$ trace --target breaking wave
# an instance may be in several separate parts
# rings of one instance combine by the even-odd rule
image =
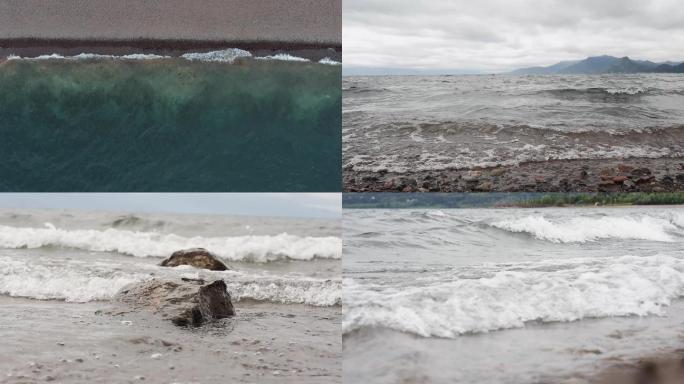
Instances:
[[[175,251],[188,248],[202,247],[227,260],[261,263],[282,260],[311,260],[316,258],[331,259],[340,259],[342,251],[342,239],[335,237],[300,237],[284,233],[272,236],[197,237],[189,237],[153,232],[137,232],[112,228],[104,230],[66,230],[55,228],[52,224],[46,223],[46,228],[41,228],[0,226],[0,248],[20,249],[24,248],[60,247],[100,252],[113,252],[140,257],[167,257]]]
[[[339,280],[319,279],[296,276],[254,275],[237,271],[215,272],[198,271],[190,267],[167,268],[145,265],[137,272],[119,270],[114,263],[79,261],[70,261],[66,264],[43,264],[39,261],[23,260],[0,256],[0,294],[43,300],[63,300],[69,302],[85,302],[111,299],[124,287],[130,284],[139,283],[151,278],[150,271],[156,276],[164,276],[224,279],[227,285],[227,289],[234,301],[249,300],[264,301],[287,304],[303,304],[315,306],[332,306],[341,304],[341,284]]]
[[[552,221],[540,215],[493,222],[492,226],[506,231],[518,233],[527,233],[538,239],[558,243],[566,243],[594,241],[602,239],[635,239],[668,242],[673,241],[672,232],[679,228],[673,222],[662,218],[656,218],[645,215],[638,217],[583,217],[560,221]]]
[[[661,315],[672,300],[684,295],[684,259],[662,255],[643,257],[626,256],[614,258],[601,258],[523,263],[501,266],[501,270],[480,278],[442,280],[429,285],[410,287],[387,287],[357,283],[352,279],[344,279],[344,299],[346,308],[343,326],[345,334],[366,327],[384,327],[425,337],[453,338],[463,334],[522,327],[528,322],[562,322],[602,317]]]

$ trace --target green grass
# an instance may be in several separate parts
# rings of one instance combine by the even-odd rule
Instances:
[[[343,201],[344,209],[394,209],[411,208],[415,209],[428,208],[434,209],[463,208],[520,207],[582,206],[601,205],[669,205],[684,204],[684,192],[664,193],[648,193],[644,192],[624,193],[532,193],[521,192],[517,193],[362,193],[344,194]]]

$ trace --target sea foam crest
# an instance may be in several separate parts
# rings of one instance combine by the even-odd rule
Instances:
[[[492,223],[493,227],[516,233],[527,233],[538,239],[559,243],[584,242],[602,239],[636,239],[669,242],[674,240],[669,232],[678,230],[676,226],[670,221],[664,219],[647,216],[635,217],[584,217],[555,222],[540,215],[500,221]]]
[[[54,53],[49,55],[43,55],[35,57],[23,57],[15,55],[10,55],[7,60],[81,60],[115,59],[130,60],[149,60],[170,58],[170,56],[165,56],[153,54],[133,54],[117,56],[119,55],[108,55],[89,53],[83,53],[72,56],[65,56]]]
[[[256,60],[277,60],[284,61],[303,62],[307,62],[311,61],[305,58],[304,58],[291,55],[282,53],[278,53],[280,54],[259,57],[255,57]]]
[[[351,279],[344,279],[344,300],[346,308],[342,329],[347,333],[366,327],[384,327],[425,337],[439,337],[452,338],[467,333],[487,332],[501,329],[524,327],[526,322],[535,321],[550,322],[633,315],[640,316],[663,314],[664,308],[674,299],[684,295],[684,260],[662,255],[643,257],[626,256],[617,258],[579,259],[561,262],[553,261],[518,265],[515,269],[509,267],[491,276],[477,279],[461,279],[414,287],[384,287],[366,283],[360,284]]]
[[[247,58],[252,57],[252,54],[248,51],[236,48],[228,48],[230,49],[200,53],[188,53],[181,55],[182,58],[193,61],[225,62],[229,63],[233,63],[236,59],[241,58]]]
[[[155,232],[140,232],[116,229],[96,230],[64,230],[47,223],[46,228],[0,226],[0,248],[37,248],[49,246],[63,247],[102,252],[114,252],[141,257],[167,257],[175,251],[188,248],[203,247],[223,258],[234,261],[265,262],[280,260],[311,260],[315,258],[340,259],[342,250],[342,240],[337,237],[301,237],[284,233],[277,235],[218,237],[186,237]]]
[[[326,57],[320,60],[319,61],[320,64],[329,65],[340,65],[343,63],[334,60],[328,57]]]
[[[97,267],[87,272],[80,268],[70,268],[66,266],[44,265],[27,260],[18,260],[7,257],[0,257],[0,294],[38,299],[56,299],[74,302],[84,302],[110,299],[122,288],[127,285],[150,277],[143,274],[134,274],[118,271],[114,268],[105,269]]]

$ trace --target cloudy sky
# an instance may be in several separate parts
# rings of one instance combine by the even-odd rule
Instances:
[[[23,209],[70,209],[139,212],[159,212],[182,213],[240,215],[333,218],[341,218],[341,193],[335,193],[0,193],[0,208]]]
[[[344,65],[349,69],[357,67],[409,68],[434,70],[444,69],[480,72],[498,72],[529,66],[554,64],[558,61],[605,54],[652,60],[684,60],[684,3],[678,0],[442,0],[344,0],[343,5],[343,27]]]

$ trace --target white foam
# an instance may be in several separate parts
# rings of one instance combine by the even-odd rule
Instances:
[[[49,257],[43,258],[37,257],[25,258],[0,257],[0,294],[37,299],[54,299],[72,302],[85,302],[99,300],[108,300],[114,297],[118,291],[128,284],[141,282],[150,279],[152,275],[165,278],[176,278],[180,277],[201,278],[207,280],[222,279],[226,282],[228,291],[234,301],[253,300],[287,304],[305,304],[315,306],[332,306],[341,304],[341,282],[337,280],[309,278],[296,275],[279,276],[266,273],[254,274],[236,271],[217,272],[201,271],[190,267],[164,268],[148,264],[118,265],[115,260],[107,262],[81,257],[58,261],[54,261]]]
[[[49,55],[43,55],[35,57],[22,57],[14,55],[9,55],[8,60],[87,60],[108,59],[131,60],[149,60],[170,58],[170,56],[164,56],[152,54],[133,54],[117,56],[119,55],[108,55],[89,53],[83,53],[72,56],[65,56],[54,53]]]
[[[245,50],[234,48],[229,49],[200,53],[187,53],[182,55],[181,57],[188,60],[195,61],[222,62],[233,63],[236,59],[241,58],[247,58],[252,57],[251,53]]]
[[[649,91],[645,88],[639,87],[626,87],[624,88],[610,88],[606,89],[606,92],[612,95],[632,95],[643,94]]]
[[[147,276],[140,274],[131,274],[111,269],[98,268],[94,266],[93,270],[86,273],[83,269],[51,265],[43,265],[28,260],[22,261],[6,257],[0,257],[0,294],[6,294],[12,296],[40,299],[58,299],[73,302],[86,302],[96,300],[104,300],[113,297],[120,289],[128,284],[142,280]]]
[[[226,280],[227,288],[230,293],[232,298],[238,301],[246,299],[250,299],[260,301],[267,301],[288,304],[305,304],[315,306],[326,306],[341,305],[342,300],[341,295],[342,289],[340,280],[326,280],[307,278],[281,278],[275,279],[271,278],[259,279],[252,281],[242,281],[236,282],[228,278]]]
[[[520,327],[531,321],[553,322],[617,316],[631,316],[662,315],[666,306],[674,299],[684,295],[684,260],[662,255],[644,257],[625,256],[616,258],[578,259],[563,262],[551,261],[508,266],[493,275],[477,279],[459,279],[412,287],[387,287],[366,283],[360,284],[352,279],[344,279],[344,301],[346,309],[343,324],[344,333],[348,333],[363,327],[385,327],[426,337],[440,337],[453,338],[465,333],[485,332],[501,329]]]
[[[637,239],[668,242],[673,241],[672,237],[668,232],[678,229],[670,221],[649,216],[631,217],[583,217],[562,221],[551,221],[543,216],[528,216],[519,218],[491,223],[493,227],[516,233],[528,233],[539,239],[559,243],[581,242],[594,241],[600,239]]]
[[[65,230],[56,228],[50,224],[45,228],[0,226],[0,248],[37,248],[49,246],[75,248],[89,251],[114,252],[141,257],[167,257],[175,251],[188,248],[203,247],[223,258],[234,261],[263,262],[282,260],[311,260],[315,258],[340,259],[342,251],[342,240],[337,237],[300,237],[284,233],[272,236],[189,237],[153,232],[141,232],[115,229],[97,230]]]
[[[256,60],[278,60],[282,61],[303,62],[309,62],[310,60],[303,58],[287,54],[283,54],[281,53],[279,54],[274,55],[259,57],[255,57]]]
[[[326,57],[320,60],[319,61],[320,64],[329,65],[340,65],[343,63],[334,60],[328,57]]]

